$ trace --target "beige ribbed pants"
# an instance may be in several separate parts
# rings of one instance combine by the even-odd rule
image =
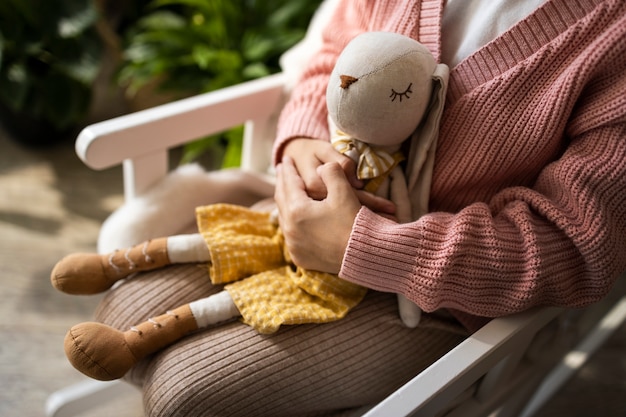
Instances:
[[[462,340],[465,332],[455,323],[426,314],[417,329],[405,328],[399,319],[395,295],[369,291],[364,301],[343,319],[332,323],[284,326],[274,335],[261,335],[237,320],[198,332],[140,363],[125,378],[143,389],[146,416],[279,416],[338,415],[344,410],[378,402]],[[105,296],[96,313],[97,320],[125,330],[130,326],[177,306],[206,296],[221,290],[210,283],[205,265],[188,264],[168,267],[160,270],[138,274],[128,279]]]

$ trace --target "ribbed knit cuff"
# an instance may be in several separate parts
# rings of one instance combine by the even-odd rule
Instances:
[[[401,225],[377,215],[364,206],[359,212],[356,218],[343,261],[339,277],[378,291],[401,293],[406,293],[414,271],[416,255],[421,238],[420,233],[400,234]]]
[[[377,291],[408,294],[412,293],[423,302],[421,306],[429,312],[439,308],[433,281],[428,279],[417,279],[415,269],[419,260],[418,254],[423,245],[421,242],[424,236],[418,225],[398,224],[375,214],[368,209],[364,207],[358,213],[343,261],[339,277]],[[470,331],[475,331],[485,324],[489,319],[476,316],[457,310],[451,310],[452,315]],[[411,229],[407,234],[407,227]]]

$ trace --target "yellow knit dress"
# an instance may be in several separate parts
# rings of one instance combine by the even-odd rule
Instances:
[[[341,279],[336,275],[299,268],[292,263],[286,250],[280,228],[272,222],[270,213],[258,212],[240,206],[225,204],[215,204],[196,208],[196,214],[198,227],[206,242],[210,252],[209,273],[213,284],[229,284],[225,287],[242,315],[243,321],[261,333],[274,333],[282,324],[325,323],[343,318],[347,312],[361,301],[366,292],[365,288]]]

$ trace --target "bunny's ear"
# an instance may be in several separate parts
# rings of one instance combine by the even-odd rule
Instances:
[[[444,64],[438,64],[432,76],[433,84],[433,89],[429,105],[423,118],[411,138],[407,170],[408,189],[412,202],[413,219],[415,220],[428,212],[428,206],[437,139],[439,132],[439,126],[444,107],[449,76],[449,68]]]

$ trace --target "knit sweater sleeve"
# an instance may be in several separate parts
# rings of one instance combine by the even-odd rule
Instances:
[[[371,13],[371,3],[346,0],[341,0],[331,17],[329,22],[322,32],[322,47],[311,59],[293,90],[290,99],[282,111],[279,119],[277,135],[274,145],[273,156],[274,163],[281,161],[283,146],[291,139],[301,137],[324,140],[329,140],[329,134],[325,96],[328,79],[340,52],[353,37],[366,30],[367,15]]]
[[[622,125],[594,130],[580,139],[580,145],[543,174],[536,189],[512,188],[502,192],[488,204],[475,203],[456,214],[439,212],[430,214],[413,223],[398,224],[385,219],[363,208],[357,217],[340,273],[341,278],[381,291],[404,294],[426,311],[447,308],[457,311],[456,316],[472,329],[485,322],[474,316],[488,318],[506,315],[540,305],[583,307],[602,299],[625,268],[626,248],[626,127]]]
[[[410,224],[396,224],[362,208],[356,219],[340,273],[343,278],[376,290],[403,293],[427,312],[446,307],[466,323],[477,324],[476,317],[495,317],[525,310],[538,305],[581,307],[597,301],[603,297],[626,266],[626,65],[625,18],[624,7],[620,5],[612,22],[605,22],[604,34],[591,33],[600,27],[589,18],[576,28],[576,33],[593,40],[581,46],[580,40],[561,36],[548,49],[527,59],[522,69],[503,71],[497,82],[483,84],[465,93],[456,88],[453,80],[449,112],[444,118],[431,204],[439,209]],[[488,110],[475,104],[486,97],[490,104]],[[472,180],[475,188],[452,187]],[[534,74],[533,84],[529,85],[525,74]],[[453,152],[449,149],[452,142],[458,147]]]

